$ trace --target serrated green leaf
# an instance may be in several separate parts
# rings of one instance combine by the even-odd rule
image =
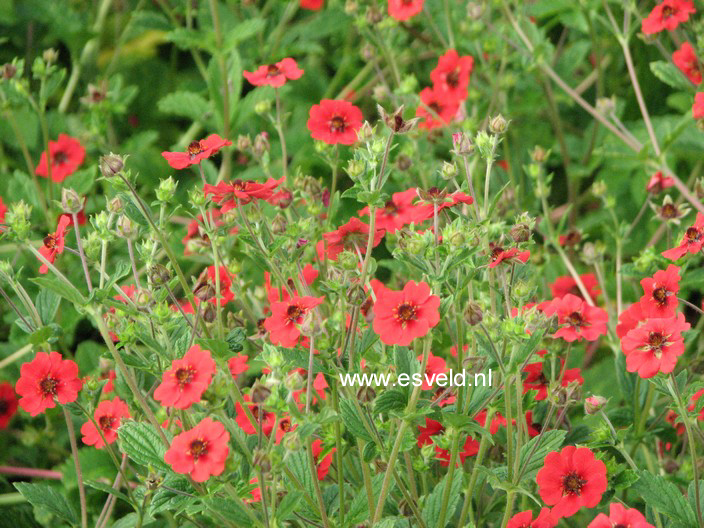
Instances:
[[[137,463],[144,466],[152,466],[160,470],[169,471],[170,467],[164,460],[164,456],[166,449],[159,435],[152,425],[140,422],[129,421],[123,424],[118,430],[118,437],[120,441],[121,451],[125,453],[133,460]]]
[[[26,498],[28,502],[35,506],[43,509],[71,524],[76,525],[79,521],[75,510],[71,505],[57,490],[46,484],[37,484],[26,482],[18,482],[13,484],[17,490]]]
[[[372,441],[373,439],[364,426],[362,419],[353,403],[346,399],[341,399],[339,403],[341,417],[347,431],[354,437],[367,441]]]
[[[160,112],[168,114],[186,117],[194,121],[201,121],[210,112],[210,106],[207,100],[197,93],[184,91],[178,91],[169,94],[158,101],[157,106]]]
[[[521,481],[533,479],[539,470],[544,465],[544,460],[548,453],[558,450],[562,445],[567,431],[561,430],[552,430],[544,432],[540,435],[535,437],[521,447],[520,456],[520,466],[522,474]]]
[[[35,301],[35,305],[39,314],[41,321],[46,325],[50,324],[54,319],[58,310],[61,298],[57,293],[50,290],[41,290],[38,294]]]
[[[109,485],[95,480],[84,480],[85,484],[90,487],[104,492],[114,496],[126,502],[131,504],[131,502],[127,496],[123,493]]]
[[[650,506],[657,511],[675,521],[683,523],[687,526],[696,527],[697,523],[694,511],[690,506],[685,498],[675,484],[668,481],[662,477],[654,475],[646,471],[642,471],[638,473],[640,478],[630,487],[636,494]]]
[[[693,86],[674,64],[664,61],[654,61],[649,64],[652,73],[661,81],[674,89],[693,91]]]
[[[435,486],[432,492],[428,495],[422,512],[422,516],[428,527],[443,528],[452,516],[459,500],[462,481],[462,471],[455,471],[451,482],[448,481],[448,476],[446,475],[439,484]],[[447,511],[446,520],[443,526],[439,525],[439,518],[442,507],[443,497],[447,484],[451,485]]]
[[[393,389],[386,389],[379,394],[375,400],[374,405],[374,414],[378,414],[393,411],[403,411],[408,403],[408,398],[406,393],[399,389],[391,388]]]
[[[85,300],[79,290],[72,286],[70,286],[51,275],[47,275],[28,279],[39,286],[43,289],[47,289],[55,293],[73,303],[81,306],[85,304]]]

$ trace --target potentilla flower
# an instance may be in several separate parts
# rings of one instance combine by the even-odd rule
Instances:
[[[349,250],[355,252],[359,251],[363,256],[366,252],[367,243],[369,236],[370,226],[354,216],[346,223],[334,231],[323,234],[323,240],[319,244],[319,249],[327,247],[327,259],[335,261],[340,253],[345,250]],[[375,227],[372,247],[378,246],[384,236],[385,231]],[[322,260],[322,253],[320,257]]]
[[[413,222],[421,222],[433,215],[432,206],[424,205],[414,205],[413,203],[417,197],[417,192],[416,188],[412,188],[405,191],[394,193],[390,200],[388,200],[383,208],[378,208],[375,213],[376,219],[376,227],[392,233]],[[369,215],[369,207],[365,207],[358,212],[359,216]]]
[[[265,287],[267,294],[267,298],[270,303],[281,301],[288,301],[290,298],[287,288],[283,287],[278,288],[272,286],[270,273],[265,271]],[[319,275],[319,271],[314,268],[309,262],[303,269],[300,277],[308,286],[312,285]],[[289,277],[287,284],[291,291],[296,292],[294,279],[290,278]]]
[[[639,301],[645,316],[649,318],[666,318],[674,316],[678,305],[677,294],[679,290],[680,268],[674,265],[669,265],[667,269],[656,272],[652,278],[643,278],[640,283],[644,290],[644,294]]]
[[[544,373],[544,364],[542,361],[528,364],[524,367],[523,372],[528,373],[523,383],[523,392],[524,394],[531,390],[537,391],[535,398],[536,401],[541,401],[547,399],[547,392],[549,388],[550,378]],[[566,387],[571,383],[576,382],[581,386],[584,382],[580,368],[574,368],[570,369],[565,369],[562,377],[561,386]],[[560,358],[560,362],[561,370],[564,366],[564,359]],[[555,372],[556,380],[559,375],[560,371]]]
[[[47,261],[53,264],[58,254],[63,253],[65,245],[65,238],[68,233],[68,227],[70,223],[69,217],[65,216],[61,216],[59,219],[56,231],[47,235],[43,240],[43,244],[38,251]],[[42,274],[46,274],[49,270],[48,266],[43,262],[38,271]]]
[[[428,358],[424,375],[423,374],[421,390],[432,390],[433,386],[427,381],[431,378],[434,383],[436,381],[437,375],[447,373],[447,367],[444,359],[429,352]],[[423,355],[422,354],[417,357],[418,362],[422,362]]]
[[[276,422],[276,414],[265,411],[260,404],[251,403],[251,398],[249,394],[244,394],[243,398],[254,419],[258,423],[257,427],[261,424],[262,433],[267,436],[272,432]],[[235,406],[236,416],[236,424],[247,434],[252,435],[257,434],[257,430],[248,417],[242,405],[238,402]]]
[[[271,304],[271,316],[267,318],[264,323],[264,327],[269,333],[269,338],[272,343],[288,348],[292,348],[296,346],[301,335],[299,326],[303,321],[304,317],[315,307],[319,305],[324,301],[324,297],[316,297],[308,296],[300,297],[296,295],[287,301],[276,302]]]
[[[648,16],[642,21],[642,31],[647,35],[655,34],[664,30],[673,30],[677,28],[679,24],[688,20],[690,15],[696,12],[691,0],[664,0],[663,2],[655,6]]]
[[[388,0],[388,14],[395,19],[401,21],[407,20],[420,13],[423,8],[425,0]]]
[[[619,503],[611,503],[609,507],[609,515],[601,513],[590,523],[587,528],[617,528],[621,527],[628,528],[655,528],[652,524],[648,523],[645,517],[637,509],[628,509]]]
[[[501,264],[502,262],[511,263],[518,261],[522,263],[527,262],[530,256],[530,251],[526,250],[522,251],[517,248],[512,248],[506,249],[492,243],[491,248],[489,268],[494,268]]]
[[[582,240],[582,236],[580,232],[576,230],[571,230],[566,234],[558,236],[558,242],[561,246],[566,247],[573,247],[578,245]]]
[[[183,169],[200,163],[201,161],[210,157],[219,151],[223,147],[232,145],[232,142],[223,138],[216,134],[212,134],[206,138],[191,142],[187,147],[185,152],[171,152],[165,151],[161,154],[167,161],[170,166],[175,169]]]
[[[416,117],[420,117],[425,119],[417,126],[429,130],[434,129],[449,124],[458,112],[460,104],[458,99],[449,98],[445,92],[435,88],[426,87],[419,93],[421,103],[416,110]]]
[[[640,324],[643,321],[647,318],[639,301],[632,304],[629,308],[623,311],[619,316],[619,323],[616,328],[617,336],[621,339]]]
[[[440,318],[438,309],[441,301],[439,297],[431,294],[429,285],[424,282],[417,283],[413,281],[409,281],[400,292],[386,288],[379,292],[374,307],[374,314],[373,329],[379,335],[382,342],[388,345],[396,345],[407,346],[417,337],[423,337],[439,322]]]
[[[117,397],[112,400],[105,400],[98,404],[93,416],[95,421],[102,432],[102,437],[95,424],[91,421],[85,422],[81,428],[84,444],[94,446],[99,449],[103,448],[106,442],[110,444],[114,443],[117,438],[117,429],[120,427],[122,420],[130,418],[129,408],[125,402]]]
[[[436,68],[431,71],[430,78],[435,88],[445,92],[450,99],[465,100],[468,94],[467,91],[469,84],[474,61],[471,56],[459,56],[456,50],[452,49],[447,51],[444,55],[440,56]]]
[[[678,357],[684,353],[684,344],[682,332],[689,330],[690,324],[685,321],[683,314],[679,313],[675,317],[650,319],[646,320],[642,325],[628,332],[621,342],[622,350],[626,356],[626,367],[629,372],[636,372],[643,378],[651,378],[659,372],[667,374],[673,372]]]
[[[5,219],[5,215],[8,209],[3,202],[2,197],[0,197],[0,224],[2,224],[3,223]]]
[[[361,128],[364,118],[360,109],[348,101],[324,99],[318,104],[311,106],[307,126],[313,138],[329,144],[353,145],[357,140],[357,131]]]
[[[15,387],[17,394],[21,396],[19,406],[33,417],[50,408],[54,408],[57,400],[60,405],[75,402],[83,384],[78,377],[78,366],[74,361],[62,358],[60,353],[53,351],[49,353],[38,352],[33,360],[23,364],[20,371],[21,375]]]
[[[51,175],[52,182],[61,183],[69,176],[74,173],[83,162],[85,158],[85,149],[78,140],[65,134],[60,134],[57,141],[49,141],[49,148]],[[45,178],[49,177],[46,151],[43,151],[38,165],[35,170],[35,174]]]
[[[564,297],[568,293],[582,298],[581,293],[574,278],[570,275],[558,277],[555,281],[548,285],[554,298]],[[585,288],[589,294],[592,300],[596,301],[601,292],[597,278],[593,273],[587,273],[579,276]]]
[[[248,368],[248,356],[245,354],[240,354],[228,359],[228,367],[232,377],[236,380],[239,375],[247,372]]]
[[[665,251],[661,254],[665,257],[671,260],[677,260],[688,253],[695,254],[701,251],[704,246],[704,214],[698,212],[695,223],[686,230],[679,246]],[[704,93],[702,93],[702,103],[704,109]]]
[[[416,192],[420,202],[419,208],[415,210],[412,220],[417,223],[434,217],[435,213],[435,205],[437,205],[438,214],[443,210],[461,204],[471,205],[474,201],[472,197],[460,191],[449,193],[445,190],[436,187],[432,187],[426,190],[417,187]]]
[[[467,437],[458,454],[459,457],[458,466],[463,465],[467,457],[476,455],[479,450],[480,443],[469,435]],[[435,447],[436,457],[440,461],[440,465],[444,467],[448,467],[450,462],[451,456],[450,450],[444,449],[437,446]]]
[[[674,186],[674,179],[669,176],[664,176],[661,171],[657,171],[650,179],[646,187],[647,191],[654,194],[658,194],[664,190],[673,186]]]
[[[704,92],[700,92],[695,95],[695,99],[692,108],[692,115],[694,119],[704,119]]]
[[[243,71],[244,76],[253,86],[262,86],[267,85],[277,87],[281,87],[289,80],[296,80],[300,78],[305,71],[300,69],[294,59],[290,58],[285,58],[275,64],[263,65],[253,72]]]
[[[332,448],[325,456],[321,457],[323,450],[322,440],[317,439],[312,442],[312,450],[314,459],[316,463],[317,473],[318,480],[324,480],[328,473],[333,458],[333,454],[336,452],[336,448]]]
[[[242,180],[238,179],[231,182],[221,182],[216,185],[205,184],[204,189],[204,194],[221,207],[220,212],[223,214],[237,207],[260,199],[265,200],[269,199],[273,194],[275,189],[285,181],[284,177],[279,179],[269,178],[266,182],[262,183],[251,180]]]
[[[607,332],[608,313],[604,310],[594,306],[590,306],[586,301],[572,294],[568,294],[561,298],[552,300],[544,309],[544,313],[549,316],[556,314],[558,318],[558,323],[562,325],[552,337],[561,338],[568,342],[584,339],[588,341],[594,341]]]
[[[489,433],[493,435],[497,433],[500,426],[506,427],[507,422],[506,418],[500,413],[496,412],[493,416],[489,428]],[[485,408],[476,415],[475,419],[482,427],[486,427],[486,423],[488,412]]]
[[[171,368],[163,373],[161,383],[154,392],[154,399],[160,402],[163,406],[187,409],[194,403],[198,402],[210,384],[217,366],[211,356],[210,351],[201,349],[200,345],[194,345],[184,354],[183,358],[172,361]]]
[[[554,517],[549,508],[542,508],[537,517],[534,520],[532,511],[528,510],[515,514],[507,523],[506,528],[554,528],[559,520],[559,518]]]
[[[0,429],[5,429],[8,425],[12,417],[16,413],[18,406],[18,401],[15,392],[11,383],[7,382],[2,382],[0,385]]]
[[[224,266],[219,266],[217,273],[213,264],[201,272],[196,285],[196,302],[200,305],[200,300],[198,296],[198,290],[205,291],[206,288],[212,292],[212,297],[207,298],[207,302],[216,305],[218,304],[217,289],[217,284],[219,280],[220,292],[219,302],[222,307],[234,299],[234,294],[232,290],[232,283],[231,272]]]
[[[228,443],[230,436],[222,424],[209,418],[205,418],[193,428],[178,435],[174,438],[169,449],[164,456],[165,462],[169,464],[176,473],[189,474],[195,482],[204,482],[212,476],[220,475],[224,469],[226,459],[229,453]]]
[[[691,82],[696,85],[700,84],[702,81],[702,74],[695,50],[689,42],[685,41],[672,55],[672,59],[674,63]]]
[[[666,195],[663,200],[662,205],[657,205],[653,202],[649,202],[651,209],[657,214],[657,218],[670,224],[673,224],[679,226],[681,219],[689,213],[689,208],[684,205],[679,205],[673,201],[670,195]]]
[[[574,446],[567,446],[559,452],[555,451],[548,454],[544,460],[544,465],[536,477],[540,496],[545,504],[552,507],[552,514],[559,518],[572,516],[582,507],[593,508],[598,504],[607,488],[606,467],[602,461],[596,459],[593,452],[586,447],[578,448]]]
[[[300,0],[300,7],[304,9],[312,10],[316,11],[322,9],[325,0]]]

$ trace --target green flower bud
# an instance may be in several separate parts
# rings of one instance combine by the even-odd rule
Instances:
[[[160,184],[156,192],[157,199],[162,202],[168,202],[172,200],[175,194],[177,184],[171,176],[166,179],[160,180]]]
[[[31,215],[32,207],[28,205],[22,200],[19,201],[12,204],[9,211],[6,213],[5,222],[11,235],[18,240],[22,241],[27,239],[31,231]]]

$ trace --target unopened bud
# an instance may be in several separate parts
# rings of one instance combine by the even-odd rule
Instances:
[[[501,114],[499,114],[492,118],[489,123],[489,129],[492,134],[499,135],[503,135],[506,131],[508,129],[509,121],[504,118]]]
[[[260,469],[264,474],[268,474],[271,470],[271,462],[267,452],[262,449],[255,449],[253,453],[252,460],[252,465],[256,468]]]
[[[172,200],[176,191],[177,183],[170,175],[167,179],[160,180],[160,184],[156,192],[157,199],[162,202],[168,202]]]
[[[368,386],[362,386],[357,392],[357,399],[361,404],[370,403],[376,398],[376,392],[372,387]]]
[[[542,147],[538,145],[536,145],[531,153],[531,157],[534,162],[539,164],[544,162],[548,156],[549,152]]]
[[[282,234],[286,232],[287,226],[287,220],[283,215],[279,214],[271,221],[271,229],[272,233],[277,234]]]
[[[166,267],[162,265],[157,263],[152,266],[149,271],[149,276],[152,283],[157,286],[161,286],[167,284],[170,280],[172,276],[171,272]]]
[[[11,63],[5,63],[1,69],[1,76],[3,80],[8,80],[13,79],[17,72],[17,69],[15,65]]]
[[[113,177],[120,173],[123,170],[125,158],[115,154],[111,153],[108,155],[100,157],[99,166],[102,176],[108,179]]]
[[[338,256],[337,262],[340,267],[345,270],[350,271],[357,269],[359,262],[357,255],[353,251],[349,250],[343,250]]]
[[[212,323],[216,320],[217,314],[217,310],[215,306],[211,303],[207,303],[205,308],[202,314],[203,320],[207,323]]]
[[[469,134],[465,132],[460,132],[456,133],[453,133],[452,137],[453,139],[453,153],[459,156],[464,156],[471,155],[474,150],[474,145]]]
[[[607,399],[601,396],[592,396],[585,399],[584,404],[584,410],[587,415],[593,415],[600,411],[604,407],[608,401]]]
[[[368,142],[373,139],[375,134],[375,130],[368,121],[365,121],[357,133],[357,139],[361,142]]]
[[[236,142],[237,149],[240,151],[245,151],[251,148],[252,144],[251,138],[247,135],[238,135]]]
[[[50,64],[55,63],[58,59],[58,55],[59,55],[58,51],[53,48],[49,48],[45,50],[44,51],[42,55],[43,60],[48,64]]]
[[[517,243],[526,242],[530,240],[531,234],[531,229],[526,223],[520,223],[513,226],[510,231],[510,235],[513,240]]]
[[[454,179],[457,175],[457,168],[455,164],[450,162],[444,161],[441,170],[441,177],[446,180],[450,180]]]
[[[120,197],[115,197],[107,202],[107,208],[108,212],[116,214],[122,214],[124,207],[124,205]]]
[[[83,208],[83,200],[74,189],[64,188],[62,190],[62,197],[61,201],[62,209],[65,213],[71,214],[75,214],[80,212]]]
[[[126,215],[122,214],[118,219],[116,227],[117,234],[121,237],[127,239],[133,239],[137,234],[138,230],[138,226]]]
[[[271,390],[263,384],[257,381],[252,388],[250,394],[251,402],[256,404],[260,404],[265,402],[269,397],[271,393]]]
[[[472,326],[475,326],[482,322],[483,318],[483,312],[480,305],[474,301],[470,301],[465,309],[464,314],[464,318],[467,323]]]

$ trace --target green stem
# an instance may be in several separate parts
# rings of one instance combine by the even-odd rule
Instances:
[[[87,511],[85,491],[82,474],[81,466],[78,453],[75,431],[70,414],[64,405],[62,408],[68,431],[69,438],[76,474],[78,488],[81,513],[81,524],[82,528],[87,528],[88,524],[87,519]]]

